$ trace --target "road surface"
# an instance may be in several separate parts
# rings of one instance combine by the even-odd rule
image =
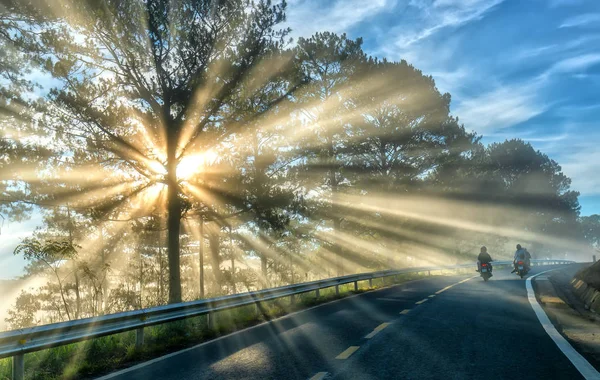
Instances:
[[[154,379],[181,380],[204,379],[479,379],[582,379],[581,375],[557,347],[541,326],[527,299],[525,281],[505,269],[498,270],[487,284],[478,277],[467,280],[470,276],[432,277],[352,297],[305,311],[222,338],[113,376],[112,379]],[[533,268],[533,274],[551,267]]]

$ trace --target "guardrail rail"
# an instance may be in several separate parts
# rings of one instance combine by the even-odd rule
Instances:
[[[371,287],[373,279],[394,276],[402,274],[460,269],[475,267],[474,263],[450,266],[416,267],[349,275],[333,278],[238,294],[154,307],[149,308],[51,324],[3,332],[0,332],[0,359],[12,356],[12,379],[21,380],[24,376],[24,354],[63,345],[128,331],[136,330],[136,346],[140,348],[144,340],[144,327],[156,325],[208,314],[224,310],[295,295],[315,291],[318,298],[321,289],[334,287],[339,295],[339,285],[353,283],[356,291],[359,281],[368,281]],[[530,260],[533,265],[569,264],[574,262],[567,260]],[[511,265],[512,261],[495,261],[495,265]]]

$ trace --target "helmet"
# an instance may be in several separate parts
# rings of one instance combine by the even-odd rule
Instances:
[[[519,250],[523,247],[519,244],[517,244],[516,248]]]
[[[480,251],[483,252],[481,253],[487,252],[487,248],[484,246],[482,246]]]

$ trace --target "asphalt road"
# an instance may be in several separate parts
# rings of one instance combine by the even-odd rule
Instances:
[[[315,308],[211,342],[113,377],[117,379],[165,379],[180,380],[203,379],[372,379],[576,379],[583,378],[544,331],[527,300],[524,280],[506,270],[497,270],[493,278],[486,283],[478,277],[465,281],[469,276],[434,277],[364,294]],[[533,268],[533,274],[550,267]]]

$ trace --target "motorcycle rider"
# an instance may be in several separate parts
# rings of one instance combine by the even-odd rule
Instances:
[[[520,244],[517,244],[516,249],[517,249],[514,255],[514,261],[513,259],[514,268],[512,272],[510,273],[515,273],[517,270],[517,262],[519,261],[523,261],[528,271],[529,269],[529,262],[528,257],[530,258],[531,256],[527,250],[523,248]]]
[[[528,272],[531,268],[531,255],[527,249],[528,248],[523,248],[525,252],[525,265],[526,265]]]
[[[481,264],[484,263],[488,264],[489,270],[490,275],[492,275],[492,267],[491,262],[493,261],[491,257],[487,251],[487,248],[483,245],[480,250],[480,252],[478,256],[478,264],[477,262],[478,268],[478,273],[481,269]]]

